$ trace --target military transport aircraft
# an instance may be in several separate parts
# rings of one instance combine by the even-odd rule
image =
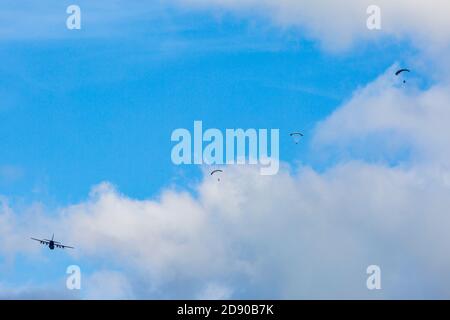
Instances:
[[[63,249],[68,248],[74,249],[74,247],[64,245],[57,241],[54,241],[54,233],[51,240],[47,239],[41,239],[31,238],[32,240],[39,241],[40,243],[48,246],[50,250],[54,250],[56,248],[54,247]]]

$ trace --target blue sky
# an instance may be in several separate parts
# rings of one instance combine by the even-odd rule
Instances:
[[[66,30],[65,25],[67,2],[43,1],[37,6],[25,1],[4,5],[3,28],[0,51],[0,151],[0,192],[18,217],[14,228],[22,229],[20,216],[39,215],[60,221],[60,210],[85,202],[94,186],[106,181],[114,185],[121,194],[136,201],[159,199],[164,190],[184,190],[196,194],[203,179],[202,169],[194,166],[176,167],[171,160],[171,132],[178,128],[192,129],[194,120],[202,120],[205,128],[280,128],[280,160],[294,168],[306,166],[319,173],[349,159],[344,156],[353,148],[347,146],[331,156],[313,147],[318,124],[327,119],[394,65],[413,64],[425,84],[415,89],[426,90],[435,80],[422,73],[426,68],[416,61],[418,56],[425,62],[430,60],[408,36],[395,38],[381,33],[377,41],[363,41],[337,52],[324,47],[322,39],[295,24],[291,27],[280,27],[266,16],[252,15],[222,8],[217,11],[154,3],[119,2],[91,4],[87,1],[78,1],[82,11],[82,30]],[[0,290],[17,290],[30,287],[45,291],[65,285],[65,267],[71,264],[79,264],[87,278],[96,272],[107,269],[123,273],[130,283],[136,282],[133,266],[124,265],[112,259],[45,250],[27,249],[12,255],[0,252]],[[196,280],[176,275],[150,292],[132,285],[133,297],[191,297],[192,292],[183,287],[200,286]],[[404,161],[404,148],[390,154],[365,141],[363,155],[352,155],[351,161],[362,161],[369,165],[375,163],[389,168]],[[289,297],[289,289],[276,289],[274,293],[239,274],[231,282],[236,283],[242,276],[247,286],[232,289],[235,297],[284,297]],[[66,240],[64,231],[51,229],[48,225],[31,234],[16,233],[27,236],[48,237],[42,230],[53,232],[63,241],[77,239],[72,236]],[[425,281],[419,285],[418,296],[440,296],[441,291]],[[294,145],[288,134],[300,130],[306,135],[299,145]],[[405,260],[418,260],[413,269],[422,270],[420,257],[408,256]]]
[[[223,128],[281,128],[284,145],[282,159],[288,161],[298,155],[291,145],[288,133],[297,130],[310,132],[317,121],[326,117],[357,88],[370,81],[396,61],[402,61],[409,54],[408,45],[395,46],[386,55],[384,47],[368,46],[351,54],[337,56],[324,53],[313,43],[296,34],[271,30],[259,31],[245,22],[226,17],[219,24],[207,15],[197,15],[196,22],[188,15],[182,17],[174,31],[151,34],[149,42],[144,30],[161,21],[145,22],[138,26],[133,21],[115,22],[111,28],[119,29],[130,24],[140,31],[125,36],[112,33],[98,37],[86,21],[82,30],[69,32],[55,40],[45,38],[6,42],[2,49],[4,94],[7,103],[2,112],[3,123],[2,127],[3,145],[9,152],[2,157],[4,163],[22,168],[23,176],[5,190],[10,195],[29,196],[33,188],[41,189],[58,204],[83,199],[92,185],[104,180],[111,181],[128,195],[141,198],[151,196],[170,182],[175,170],[170,159],[170,133],[177,128],[192,128],[194,120],[203,120],[206,127]],[[181,42],[181,48],[159,50],[160,45]],[[307,139],[300,148],[307,148]],[[191,27],[184,30],[185,23]]]

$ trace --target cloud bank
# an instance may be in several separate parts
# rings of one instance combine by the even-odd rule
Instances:
[[[444,123],[449,116],[450,89],[437,85],[425,90],[400,88],[391,80],[391,69],[386,74],[355,93],[351,99],[318,125],[315,140],[319,146],[347,150],[362,142],[368,151],[373,141],[381,159],[407,146],[411,154],[395,165],[380,161],[373,162],[361,156],[360,160],[343,160],[322,172],[306,167],[296,168],[295,172],[286,165],[277,176],[260,176],[256,168],[241,166],[227,167],[220,183],[206,174],[202,182],[197,186],[195,195],[183,191],[165,190],[158,199],[141,201],[129,198],[107,183],[96,186],[86,201],[60,209],[54,227],[63,231],[68,241],[77,244],[76,258],[111,262],[122,271],[106,271],[86,277],[85,298],[142,298],[243,298],[448,298],[450,259],[448,255],[450,216],[450,171],[447,165],[450,154],[447,149],[449,133]],[[21,226],[5,203],[0,216],[2,223],[2,249],[6,251],[8,237]],[[378,292],[368,291],[365,285],[367,267],[372,264],[380,265],[382,272],[382,290]]]

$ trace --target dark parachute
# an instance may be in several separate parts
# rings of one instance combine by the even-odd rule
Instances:
[[[293,132],[291,133],[290,134],[290,135],[293,139],[296,145],[297,144],[300,142],[301,137],[305,136],[300,132]]]
[[[398,76],[404,72],[409,72],[407,73],[412,72],[408,69],[404,68],[402,69],[398,69],[400,70],[396,71],[395,75]],[[406,83],[406,80],[403,80],[403,83]]]
[[[211,176],[216,175],[220,173],[223,173],[223,170],[219,169],[215,169],[217,170],[213,170],[210,174]],[[218,176],[217,181],[220,181],[220,177],[219,178]]]
[[[395,74],[397,76],[403,72],[410,72],[410,70],[408,69],[402,69],[398,70]]]

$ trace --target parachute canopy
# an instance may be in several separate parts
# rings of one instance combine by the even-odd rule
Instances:
[[[395,75],[397,76],[401,74],[403,72],[410,72],[410,70],[405,68],[403,69],[399,69],[401,70],[396,71]]]
[[[224,170],[218,169],[214,170],[210,173],[211,176],[216,175],[224,172],[222,171]],[[217,178],[217,181],[220,181],[220,178]]]
[[[305,136],[300,132],[293,132],[291,133],[290,134],[290,135],[293,139],[296,144],[298,144],[300,141],[301,137]]]
[[[398,76],[404,72],[410,72],[410,70],[405,68],[401,69],[398,69],[400,70],[396,71],[395,75]],[[406,80],[403,80],[403,83],[406,83]]]

